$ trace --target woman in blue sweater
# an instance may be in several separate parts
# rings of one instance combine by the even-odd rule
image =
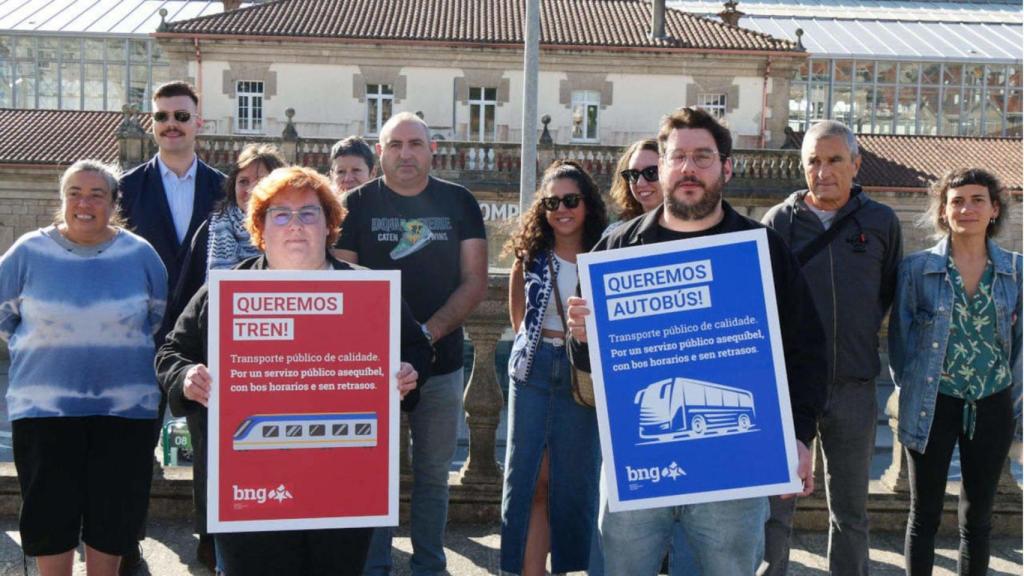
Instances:
[[[23,501],[19,524],[24,553],[36,557],[40,575],[70,574],[79,537],[85,542],[87,571],[90,576],[115,576],[122,555],[136,547],[136,535],[145,517],[152,475],[152,435],[160,394],[153,365],[154,336],[161,323],[166,301],[166,272],[155,250],[143,239],[117,226],[117,170],[95,161],[83,160],[67,169],[60,180],[61,207],[55,224],[23,235],[0,260],[0,337],[7,342],[11,359],[7,397],[8,415],[12,425],[14,455]]]

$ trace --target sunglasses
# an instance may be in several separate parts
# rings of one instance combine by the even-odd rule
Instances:
[[[173,112],[173,116],[174,120],[180,123],[187,123],[192,117],[192,113],[184,110],[178,110]],[[166,122],[171,118],[171,113],[164,111],[157,111],[152,114],[153,120],[161,124]]]
[[[561,197],[555,196],[551,196],[541,199],[542,206],[548,211],[556,211],[559,207],[560,204],[564,204],[567,209],[573,209],[580,205],[582,198],[581,194],[576,193],[572,193]]]
[[[274,207],[267,209],[267,218],[276,226],[283,227],[289,225],[297,214],[300,225],[312,225],[318,223],[323,210],[318,206],[305,206],[295,210],[283,207]]]
[[[648,182],[654,182],[658,180],[658,169],[657,165],[652,165],[640,170],[633,169],[623,170],[620,174],[625,180],[631,184],[634,184],[638,182],[641,176]]]

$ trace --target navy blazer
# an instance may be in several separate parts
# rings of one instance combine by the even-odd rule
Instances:
[[[156,155],[150,161],[135,168],[123,175],[120,184],[120,208],[128,228],[148,241],[158,253],[167,271],[169,290],[176,286],[190,247],[190,241],[197,229],[223,195],[224,174],[206,164],[197,158],[196,180],[193,210],[189,226],[182,242],[178,242],[169,205],[167,200]]]

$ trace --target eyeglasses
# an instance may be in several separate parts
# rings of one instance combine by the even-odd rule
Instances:
[[[633,184],[637,183],[641,176],[648,182],[656,182],[658,179],[658,169],[656,165],[652,165],[640,170],[633,169],[623,170],[620,174],[628,183]]]
[[[192,113],[184,110],[178,110],[173,112],[173,116],[174,120],[180,123],[187,123],[192,117]],[[164,111],[157,111],[152,114],[154,121],[161,123],[167,122],[171,116],[171,113]]]
[[[692,154],[687,154],[683,152],[675,152],[665,158],[669,166],[676,167],[680,167],[684,166],[687,160],[691,160],[698,168],[705,169],[711,167],[717,158],[724,161],[729,156],[707,150],[696,151]]]
[[[318,223],[323,210],[318,206],[303,206],[297,210],[293,210],[285,207],[272,207],[267,210],[267,216],[270,222],[277,226],[283,227],[288,225],[292,222],[295,215],[298,215],[298,220],[301,225],[312,225]]]
[[[573,209],[580,205],[582,198],[581,194],[576,193],[572,193],[561,197],[555,196],[551,196],[541,199],[542,206],[548,211],[556,211],[559,207],[560,204],[564,204],[567,209]]]

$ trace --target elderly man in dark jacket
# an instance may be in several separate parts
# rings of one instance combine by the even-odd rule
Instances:
[[[810,128],[802,143],[802,158],[808,189],[796,192],[768,211],[762,222],[779,233],[801,263],[816,309],[824,324],[828,366],[826,405],[818,426],[819,441],[823,451],[830,517],[829,546],[830,575],[868,575],[868,521],[866,509],[870,466],[874,449],[877,412],[875,379],[880,370],[878,331],[894,296],[897,268],[903,254],[900,222],[891,208],[869,198],[853,181],[861,161],[855,136],[843,123],[826,120]],[[773,498],[771,517],[766,525],[765,575],[783,575],[788,567],[789,541],[795,502]]]

